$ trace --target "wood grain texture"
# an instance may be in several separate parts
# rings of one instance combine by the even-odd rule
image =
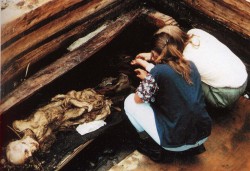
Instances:
[[[100,15],[94,15],[93,17],[89,17],[89,19],[78,26],[68,31],[66,31],[48,42],[45,42],[45,43],[16,59],[15,62],[11,62],[6,68],[2,68],[1,83],[3,85],[8,81],[10,80],[22,72],[24,72],[25,68],[29,65],[31,66],[38,61],[42,59],[47,55],[52,52],[55,51],[64,45],[74,37],[74,39],[85,33],[86,34],[91,26],[95,25],[99,25],[103,22],[106,17],[111,16],[115,14],[117,15],[121,12],[123,8],[126,8],[131,2],[130,0],[123,3],[119,3],[122,1],[117,1],[106,10],[102,11],[98,11],[95,13]]]
[[[1,11],[2,26],[1,44],[5,43],[14,37],[23,32],[47,18],[52,16],[57,13],[71,6],[80,2],[82,1],[80,0],[65,0],[61,1],[55,0],[41,0],[36,2],[38,3],[34,5],[33,4],[33,8],[26,8],[14,6],[11,8],[7,7],[7,8]],[[15,11],[14,15],[13,11]]]
[[[250,3],[245,0],[236,0],[238,1],[232,0],[216,0],[212,1],[202,0],[184,0],[184,2],[188,4],[191,7],[196,9],[214,19],[222,23],[228,27],[229,28],[237,32],[241,33],[247,37],[250,37]]]
[[[2,48],[1,56],[2,54],[1,62],[1,66],[4,67],[7,63],[12,61],[16,56],[25,51],[29,51],[29,49],[33,47],[42,41],[55,34],[64,28],[69,27],[73,24],[88,17],[104,7],[109,5],[114,2],[116,1],[114,0],[94,0],[72,11],[68,12],[66,12],[63,16],[52,21],[44,25],[43,25],[36,30],[24,36],[12,43],[7,47],[3,49]]]
[[[178,24],[175,19],[170,16],[164,14],[158,11],[149,10],[151,11],[145,10],[144,15],[147,21],[148,22],[154,25],[159,28],[160,28],[166,25],[178,25]]]
[[[107,28],[100,33],[85,44],[73,51],[66,54],[47,67],[40,71],[35,74],[10,93],[1,101],[0,106],[0,115],[2,115],[5,111],[9,109],[13,106],[21,102],[29,97],[43,87],[50,83],[57,78],[61,76],[84,61],[90,57],[99,50],[106,45],[114,38],[125,28],[131,23],[140,15],[141,11],[142,10],[138,9],[129,12],[119,17],[117,20],[110,23]]]

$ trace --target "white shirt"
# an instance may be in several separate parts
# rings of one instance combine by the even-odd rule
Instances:
[[[188,31],[188,35],[195,35],[191,40],[192,42],[187,45],[184,50],[183,54],[185,59],[193,61],[197,68],[201,76],[201,80],[207,84],[211,86],[219,88],[220,87],[226,87],[237,88],[243,85],[243,84],[247,79],[247,73],[246,68],[243,62],[226,46],[218,40],[215,37],[204,31],[199,29],[192,29]]]

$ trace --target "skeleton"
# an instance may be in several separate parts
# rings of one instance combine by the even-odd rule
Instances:
[[[27,159],[36,151],[39,149],[43,152],[49,149],[56,139],[55,132],[66,128],[73,127],[76,125],[89,122],[96,120],[103,120],[111,113],[110,109],[112,102],[111,100],[105,98],[103,94],[108,91],[112,91],[116,92],[120,91],[129,87],[129,83],[127,75],[121,74],[119,78],[115,79],[111,77],[107,79],[105,79],[106,81],[110,80],[112,82],[108,83],[107,89],[104,88],[106,83],[102,82],[99,86],[99,90],[98,94],[94,89],[89,88],[82,91],[76,91],[72,90],[66,94],[59,94],[52,98],[50,103],[40,108],[33,113],[29,118],[22,120],[17,120],[13,122],[13,128],[24,135],[22,139],[14,141],[9,143],[7,147],[6,154],[7,159],[12,163],[17,165],[24,164]],[[117,81],[115,85],[111,85],[113,81]]]

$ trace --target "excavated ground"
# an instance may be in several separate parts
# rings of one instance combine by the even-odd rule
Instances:
[[[92,170],[105,171],[109,169],[113,171],[128,170],[200,170],[250,170],[250,100],[243,97],[242,96],[232,109],[228,110],[220,110],[207,108],[213,120],[213,125],[212,134],[209,139],[205,144],[207,151],[199,156],[195,157],[188,157],[180,159],[175,159],[169,163],[156,163],[137,152],[133,142],[134,138],[126,128],[128,123],[123,116],[119,122],[106,131],[101,132],[98,136],[94,136],[95,140],[78,154],[75,158],[68,163],[62,170],[75,170],[88,171]],[[125,31],[125,32],[86,62],[59,79],[54,83],[45,88],[24,103],[8,112],[7,117],[11,112],[11,117],[4,121],[4,125],[9,126],[14,119],[20,119],[43,104],[47,102],[50,96],[56,94],[66,92],[73,89],[78,90],[87,87],[93,87],[99,83],[104,76],[110,76],[117,75],[117,71],[125,73],[129,75],[133,85],[137,85],[138,81],[133,74],[133,68],[128,65],[131,58],[140,52],[148,50],[150,45],[149,43],[155,28],[139,21]],[[1,155],[1,161],[0,170],[34,170],[33,162],[23,166],[15,167],[9,166]],[[6,127],[4,131],[6,140],[16,138],[12,131]],[[190,26],[185,23],[180,23],[184,28],[189,30]],[[66,134],[59,134],[60,141],[65,139]],[[73,141],[65,141],[65,146],[70,146]],[[220,40],[226,40],[225,35],[221,35]],[[39,166],[39,170],[45,170],[47,169]],[[59,154],[50,154],[54,156]],[[39,158],[37,163],[41,162]],[[70,135],[69,131],[66,136]],[[140,28],[148,28],[142,30]],[[231,42],[228,42],[229,47]],[[121,103],[120,108],[123,108]],[[119,114],[124,115],[124,113]]]

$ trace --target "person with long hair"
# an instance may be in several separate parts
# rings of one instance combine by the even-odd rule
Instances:
[[[212,35],[205,31],[200,29],[192,29],[187,32],[182,31],[181,27],[167,25],[162,28],[158,31],[167,35],[171,35],[172,39],[182,48],[183,52],[183,57],[187,60],[192,61],[196,66],[201,76],[202,87],[205,97],[207,104],[213,107],[218,108],[232,108],[234,103],[243,95],[245,90],[246,91],[248,74],[247,75],[246,67],[242,61],[225,45]]]
[[[138,146],[139,151],[147,155],[152,159],[156,161],[162,160],[162,157],[165,152],[177,153],[190,152],[185,154],[198,154],[204,152],[205,150],[203,143],[206,141],[211,132],[211,119],[205,107],[204,97],[202,92],[200,76],[196,67],[193,62],[184,59],[183,52],[185,46],[183,42],[180,42],[174,39],[172,35],[166,33],[161,29],[154,35],[153,48],[150,53],[139,53],[131,63],[132,65],[141,66],[134,70],[141,81],[135,93],[130,94],[125,100],[124,105],[125,113],[137,132],[146,132],[152,139],[158,147],[155,146],[145,145],[144,141],[139,141]]]

